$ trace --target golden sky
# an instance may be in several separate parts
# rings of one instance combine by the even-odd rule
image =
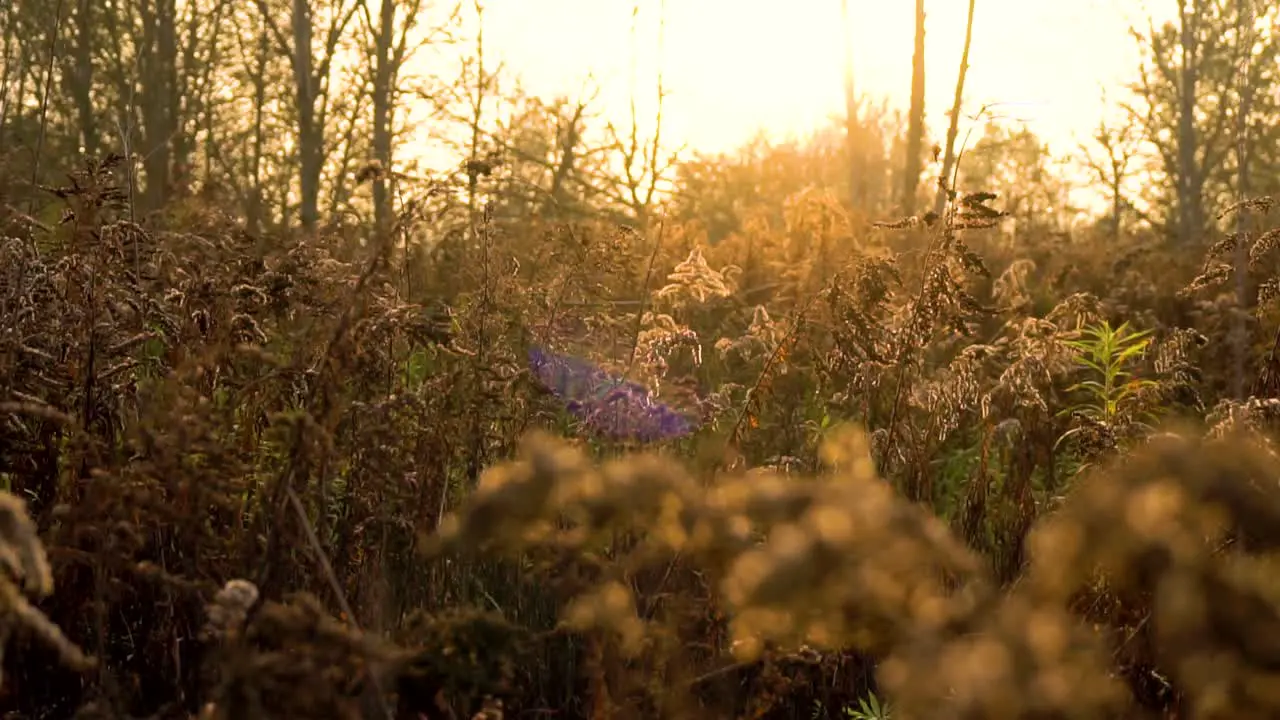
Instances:
[[[661,59],[669,91],[664,132],[674,141],[704,151],[730,150],[761,129],[778,139],[805,133],[842,108],[843,38],[839,0],[665,0],[666,26]],[[1166,16],[1174,0],[978,0],[965,108],[970,113],[985,103],[1001,103],[996,112],[1026,121],[1059,152],[1068,151],[1089,134],[1103,112],[1099,88],[1131,79],[1137,67],[1137,54],[1127,27],[1153,13]],[[589,72],[601,88],[599,106],[610,118],[624,120],[632,75],[631,0],[488,0],[485,4],[486,46],[536,94],[577,96]],[[909,101],[914,3],[909,0],[850,0],[858,89],[905,108]],[[927,122],[937,136],[942,135],[953,94],[968,3],[964,0],[927,0]],[[661,0],[641,0],[635,82],[646,104],[650,104],[658,55],[657,22]]]

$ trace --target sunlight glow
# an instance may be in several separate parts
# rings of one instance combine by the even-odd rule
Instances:
[[[710,152],[730,150],[763,129],[774,140],[805,134],[842,110],[842,38],[839,0],[791,0],[787,3],[733,0],[682,0],[666,4],[666,30],[662,65],[669,90],[664,131],[675,143]],[[965,106],[967,114],[990,102],[1002,116],[1024,120],[1058,152],[1069,151],[1089,134],[1104,112],[1099,89],[1106,84],[1118,96],[1121,84],[1134,76],[1139,60],[1127,27],[1146,18],[1144,4],[1122,0],[978,0]],[[576,96],[589,72],[601,88],[600,105],[611,119],[624,119],[631,85],[630,27],[632,3],[613,0],[493,0],[486,5],[486,42],[533,93]],[[909,101],[914,3],[908,1],[852,0],[855,75],[859,92],[887,98],[894,107],[905,109]],[[929,0],[926,41],[927,124],[934,138],[944,136],[963,42],[966,0]],[[642,118],[651,117],[657,58],[658,0],[640,0],[635,79]],[[1173,0],[1158,0],[1153,10],[1164,12]]]

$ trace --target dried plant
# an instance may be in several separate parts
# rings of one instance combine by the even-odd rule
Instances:
[[[1096,237],[1000,236],[1001,199],[986,191],[948,192],[943,214],[863,226],[827,189],[746,174],[754,199],[728,198],[732,222],[686,213],[629,230],[595,216],[562,223],[523,214],[495,177],[477,175],[474,207],[459,209],[448,186],[425,188],[376,243],[348,220],[307,233],[251,233],[220,207],[193,198],[145,218],[134,216],[123,159],[108,157],[42,190],[53,205],[33,214],[0,210],[0,544],[6,708],[19,716],[500,718],[546,715],[599,718],[823,717],[1267,717],[1276,711],[1270,631],[1280,604],[1274,581],[1277,298],[1273,230],[1225,236],[1202,265],[1141,235]],[[1242,349],[1250,388],[1237,393],[1230,349]],[[1233,274],[1247,292],[1222,292]],[[1244,249],[1244,273],[1227,260]]]

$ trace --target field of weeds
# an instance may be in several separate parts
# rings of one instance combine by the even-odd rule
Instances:
[[[1280,225],[1271,214],[1280,168],[1269,149],[1270,73],[1217,61],[1250,38],[1232,3],[1198,2],[1199,21],[1150,29],[1140,92],[1154,110],[1120,133],[1100,127],[1090,158],[1110,210],[1085,220],[1066,211],[1067,186],[1034,134],[988,119],[968,146],[953,132],[929,165],[921,128],[867,107],[799,143],[756,143],[731,156],[691,155],[665,165],[659,137],[595,122],[586,102],[545,101],[494,85],[478,39],[431,122],[464,130],[453,171],[406,168],[395,106],[414,5],[343,2],[314,16],[279,3],[121,6],[20,1],[1,20],[0,143],[0,711],[7,719],[751,719],[1263,718],[1280,716],[1280,285]],[[1175,45],[1199,42],[1200,82],[1233,92],[1234,124],[1187,135],[1178,100],[1151,73],[1195,74]],[[1145,192],[1130,194],[1124,169],[1154,146]],[[104,32],[119,35],[138,75],[107,53]],[[1257,24],[1279,12],[1258,2]]]
[[[1100,267],[1091,248],[1021,247],[1022,258],[967,242],[998,222],[997,197],[963,196],[931,227],[876,230],[825,258],[831,275],[769,258],[778,281],[766,300],[744,298],[742,276],[767,273],[739,242],[704,247],[686,227],[661,223],[647,235],[599,223],[567,225],[531,238],[486,219],[475,244],[431,269],[453,287],[412,303],[405,264],[389,246],[334,253],[341,235],[254,238],[214,210],[182,218],[181,232],[129,222],[110,167],[93,164],[62,189],[65,221],[53,228],[11,212],[3,248],[3,443],[7,701],[21,717],[448,717],[488,711],[508,717],[810,717],[888,708],[894,717],[1118,717],[1179,707],[1200,717],[1266,717],[1277,708],[1271,631],[1280,601],[1271,552],[1280,538],[1280,469],[1266,435],[1277,408],[1271,341],[1259,336],[1247,363],[1255,394],[1243,401],[1213,399],[1232,371],[1227,311],[1193,261],[1158,252]],[[796,210],[792,225],[839,223],[838,211],[819,202]],[[1266,233],[1247,239],[1260,272],[1269,265]],[[1064,268],[1087,274],[1094,290],[1071,290]],[[789,226],[754,239],[785,246]],[[642,306],[621,312],[613,300],[639,297]]]

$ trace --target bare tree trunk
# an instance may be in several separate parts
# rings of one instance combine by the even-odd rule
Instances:
[[[294,176],[294,168],[292,163],[285,163],[275,179],[275,189],[278,195],[274,203],[279,208],[280,215],[277,227],[278,232],[284,233],[292,227],[294,207],[289,203],[289,196]]]
[[[1188,11],[1186,0],[1178,0],[1181,38],[1181,65],[1179,73],[1177,135],[1178,139],[1178,195],[1179,241],[1188,243],[1204,229],[1202,205],[1204,178],[1196,159],[1197,134],[1194,115],[1199,74],[1199,61],[1198,57],[1199,35],[1195,26],[1200,14],[1199,0],[1195,0],[1195,6]]]
[[[1111,225],[1113,242],[1118,242],[1121,236],[1124,205],[1123,201],[1122,188],[1123,175],[1118,167],[1113,163],[1113,168],[1115,172],[1111,185],[1112,209]]]
[[[160,58],[158,70],[163,74],[158,81],[154,97],[164,105],[159,114],[161,125],[153,140],[153,147],[160,148],[165,162],[164,176],[165,182],[161,189],[161,201],[167,201],[171,196],[176,177],[176,161],[180,156],[179,149],[185,147],[185,140],[181,136],[181,99],[179,87],[178,34],[178,20],[176,0],[158,0],[159,20],[157,43]]]
[[[375,63],[373,95],[373,125],[372,156],[381,166],[381,171],[374,176],[372,189],[375,219],[375,230],[378,238],[385,238],[391,227],[392,208],[388,184],[392,168],[392,117],[394,104],[392,82],[395,68],[393,64],[392,49],[396,5],[394,0],[382,0],[380,9],[379,26],[375,42]]]
[[[4,66],[0,70],[0,153],[6,146],[6,136],[8,112],[13,100],[10,99],[11,75],[11,70],[16,70],[16,75],[21,75],[24,70],[20,53],[15,58],[12,48],[14,41],[14,35],[11,19],[6,18],[3,48],[0,51]]]
[[[247,225],[253,232],[261,232],[264,228],[264,193],[262,172],[265,138],[264,120],[266,100],[266,76],[269,59],[269,42],[267,21],[264,15],[258,41],[257,54],[253,78],[253,106],[254,110],[252,144],[249,162],[250,188],[246,215]]]
[[[480,175],[484,174],[482,167],[480,156],[484,102],[486,97],[488,81],[484,61],[483,4],[477,0],[474,4],[477,20],[476,55],[476,87],[472,102],[470,124],[471,134],[467,165],[468,184],[467,189],[468,218],[472,228],[476,228],[477,220],[478,184]]]
[[[320,184],[324,153],[322,131],[317,127],[316,108],[316,84],[313,69],[312,39],[313,31],[310,8],[307,0],[293,0],[291,18],[293,37],[293,66],[298,117],[298,137],[300,197],[300,222],[305,229],[314,229],[318,221],[318,207]]]
[[[28,80],[31,75],[29,70],[25,67],[20,66],[18,74],[16,89],[12,96],[12,100],[7,101],[5,107],[6,113],[11,107],[14,113],[15,122],[21,129],[24,106],[28,93]],[[26,43],[19,43],[19,61],[25,61],[26,57],[20,53],[26,49],[21,46]]]
[[[845,99],[846,147],[849,175],[849,200],[851,209],[865,209],[866,189],[866,165],[859,123],[853,63],[853,42],[848,0],[841,0],[841,12],[844,31],[844,93]]]
[[[909,216],[915,213],[917,194],[922,166],[925,102],[925,0],[916,0],[914,45],[911,92],[911,102],[901,202],[903,216]]]
[[[941,215],[946,205],[947,191],[950,186],[953,166],[955,162],[955,143],[958,133],[958,125],[963,99],[964,82],[967,74],[971,43],[976,0],[970,0],[966,24],[965,37],[957,80],[956,89],[946,140],[943,163],[940,174],[938,191],[935,199],[934,212]]]
[[[222,34],[218,29],[230,3],[226,0],[218,0],[209,25],[215,29],[209,33],[209,48],[199,70],[199,91],[192,94],[198,99],[193,108],[193,115],[198,112],[198,127],[202,126],[204,131],[203,148],[204,175],[202,179],[202,190],[207,192],[214,187],[213,174],[215,163],[217,139],[216,130],[218,126],[216,110],[218,106],[214,84],[214,70],[222,65]],[[188,77],[196,77],[194,65],[188,72]],[[197,25],[193,20],[193,33]]]
[[[71,92],[76,109],[81,145],[85,154],[91,157],[97,154],[98,135],[95,108],[92,98],[94,75],[93,39],[94,25],[92,10],[98,5],[94,0],[78,0],[74,21],[75,46],[73,52],[73,67],[70,77]]]
[[[4,38],[3,47],[0,51],[0,56],[3,60],[3,65],[0,69],[0,152],[5,148],[5,142],[6,122],[10,105],[14,102],[10,98],[11,75],[15,74],[21,76],[24,71],[20,48],[18,53],[13,53],[13,49],[15,36],[12,17],[17,11],[11,5],[4,22]]]
[[[572,209],[573,199],[568,190],[569,180],[575,170],[576,153],[581,141],[581,128],[586,105],[580,101],[567,121],[563,121],[563,130],[557,134],[560,147],[560,156],[551,178],[549,194],[551,202],[551,212],[553,216],[563,216],[569,214]]]
[[[291,39],[286,37],[283,30],[272,19],[274,12],[266,0],[255,0],[263,21],[280,54],[290,62],[294,82],[300,199],[299,206],[300,223],[304,229],[312,230],[317,226],[319,218],[319,196],[327,153],[325,135],[330,95],[330,78],[333,64],[345,29],[362,5],[360,1],[348,3],[344,0],[337,0],[326,7],[324,14],[330,20],[321,33],[321,52],[317,55],[313,42],[316,32],[310,0],[292,0],[290,16]]]
[[[155,0],[143,4],[143,66],[141,99],[143,123],[143,138],[140,149],[146,180],[143,202],[147,210],[159,210],[169,198],[172,184],[173,148],[179,128],[178,121],[179,108],[174,105],[178,73],[177,51],[176,0]]]
[[[1237,178],[1237,199],[1240,204],[1237,216],[1237,239],[1234,258],[1237,301],[1237,315],[1234,330],[1235,369],[1233,381],[1234,397],[1243,401],[1246,391],[1245,373],[1249,349],[1247,320],[1244,313],[1250,303],[1248,295],[1248,250],[1245,239],[1250,229],[1249,209],[1243,203],[1251,197],[1250,170],[1251,151],[1249,133],[1249,118],[1254,92],[1251,82],[1251,59],[1253,42],[1252,13],[1245,6],[1252,0],[1236,0],[1237,27],[1236,38],[1240,51],[1238,74],[1238,100],[1236,134]]]

